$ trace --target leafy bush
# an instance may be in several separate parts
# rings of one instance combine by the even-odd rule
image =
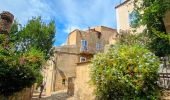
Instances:
[[[122,45],[122,44],[131,46],[132,45],[136,44],[139,45],[143,46],[147,48],[148,48],[148,44],[149,44],[151,40],[148,38],[148,33],[147,35],[144,31],[144,33],[132,34],[129,32],[130,33],[127,32],[123,33],[123,32],[119,34],[119,38],[117,42],[117,44]]]
[[[101,53],[96,55],[92,61],[91,74],[91,78],[93,83],[96,87],[96,95],[99,100],[128,100],[132,99],[137,100],[146,100],[150,99],[151,100],[155,100],[159,98],[159,88],[157,84],[158,69],[160,62],[159,64],[159,59],[152,53],[148,50],[140,46],[136,45],[130,46],[131,47],[124,45],[120,45],[112,48],[111,47],[107,54],[103,54]]]
[[[136,28],[140,28],[140,26],[145,26],[145,31],[147,32],[148,36],[148,37],[151,40],[148,46],[149,46],[149,50],[151,50],[156,56],[163,57],[168,56],[170,53],[170,34],[169,34],[165,23],[169,21],[165,19],[166,14],[170,11],[170,0],[134,0],[134,10],[137,12],[143,13],[141,14],[136,15],[137,18],[135,22],[139,25],[136,26]]]
[[[29,87],[39,79],[40,76],[41,78],[40,70],[43,63],[44,62],[42,52],[34,49],[31,49],[27,52],[29,53],[24,53],[23,55],[17,54],[12,50],[10,49],[6,49],[1,47],[0,52],[0,94],[5,95],[3,96],[8,96],[13,94],[13,93],[21,91],[23,88],[28,87]],[[34,54],[30,53],[33,52],[34,52]],[[25,56],[26,55],[28,56]]]
[[[55,30],[55,26],[53,21],[50,21],[49,25],[42,22],[40,17],[36,18],[34,18],[28,21],[29,22],[25,25],[27,26],[21,27],[19,31],[18,28],[18,24],[15,20],[12,26],[11,31],[8,35],[0,34],[0,95],[6,96],[7,97],[17,92],[18,92],[27,87],[31,87],[35,82],[40,83],[41,83],[42,79],[43,79],[41,73],[40,74],[43,65],[48,58],[49,58],[50,48],[52,47],[54,40]]]

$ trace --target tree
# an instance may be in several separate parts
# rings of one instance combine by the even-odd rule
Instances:
[[[157,55],[157,56],[162,57],[168,56],[170,53],[170,35],[167,33],[166,28],[164,23],[164,19],[167,12],[170,11],[170,0],[145,0],[141,1],[135,0],[134,5],[135,3],[135,11],[141,14],[137,14],[136,19],[138,23],[138,26],[142,26],[140,25],[146,26],[145,32],[146,32],[151,40],[149,47],[149,49]]]
[[[136,44],[137,45],[143,46],[143,47],[147,48],[149,44],[149,43],[151,40],[152,39],[148,38],[147,34],[143,33],[133,34],[127,32],[123,33],[124,32],[120,33],[119,32],[117,43],[117,45],[126,45],[131,46]]]
[[[23,27],[19,30],[18,25],[19,25],[15,20],[12,26],[11,31],[8,36],[3,34],[0,34],[0,81],[0,95],[9,96],[17,92],[18,92],[27,87],[30,87],[34,83],[42,79],[41,73],[40,72],[45,62],[48,59],[49,55],[51,46],[52,47],[54,39],[55,29],[54,21],[50,21],[50,23],[46,24],[42,22],[40,17],[36,18],[34,18],[28,21],[28,23]]]
[[[44,23],[41,21],[41,17],[36,17],[38,18],[34,18],[28,21],[28,23],[17,33],[18,41],[16,42],[20,42],[17,44],[20,45],[22,47],[23,51],[25,51],[29,49],[31,47],[37,47],[35,48],[39,49],[45,53],[46,59],[48,59],[50,50],[52,48],[52,44],[54,43],[55,30],[55,26],[54,21],[50,21],[49,24]]]
[[[131,45],[133,46],[125,45],[117,45],[112,48],[105,54],[97,54],[92,61],[91,74],[91,78],[93,83],[96,87],[95,92],[98,100],[115,100],[113,99],[119,100],[131,100],[129,99],[138,100],[155,100],[159,98],[160,96],[159,88],[157,84],[158,69],[160,62],[159,64],[159,59],[152,53],[148,50],[141,46],[137,45]]]

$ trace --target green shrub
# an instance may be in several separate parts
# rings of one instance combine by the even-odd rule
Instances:
[[[136,45],[132,46],[120,45],[112,48],[105,54],[100,53],[96,55],[92,61],[91,74],[91,78],[93,83],[96,87],[96,91],[95,92],[98,100],[129,100],[131,99],[136,100],[155,100],[159,98],[159,88],[157,84],[158,72],[159,63],[159,59],[152,53],[148,50],[140,46]]]
[[[27,87],[31,87],[31,85],[37,81],[42,81],[39,79],[43,76],[40,73],[41,68],[44,61],[43,53],[41,51],[33,49],[31,49],[27,52],[21,55],[17,54],[11,49],[7,49],[3,48],[0,46],[0,94],[5,96],[9,96],[17,92],[18,92]]]
[[[54,21],[49,21],[51,22],[47,24],[43,22],[42,21],[40,17],[36,17],[28,21],[28,22],[24,27],[20,27],[20,31],[18,27],[19,24],[15,21],[12,25],[9,35],[1,34],[0,35],[0,95],[2,95],[6,97],[8,97],[22,90],[27,87],[29,88],[36,82],[40,84],[43,78],[41,74],[42,69],[44,64],[48,59],[50,56],[50,50],[52,46],[54,41],[55,31],[55,26]]]

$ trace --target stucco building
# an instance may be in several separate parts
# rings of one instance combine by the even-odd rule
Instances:
[[[46,95],[51,95],[51,92],[59,91],[61,90],[68,89],[68,94],[71,95],[72,95],[77,92],[75,92],[75,79],[79,78],[78,79],[79,82],[84,82],[82,78],[79,77],[82,76],[78,74],[85,74],[83,73],[79,73],[79,69],[77,69],[77,67],[84,63],[89,62],[93,56],[94,55],[99,52],[104,52],[105,46],[105,45],[109,44],[109,40],[112,39],[116,38],[117,33],[115,29],[110,28],[103,26],[98,26],[96,27],[90,27],[89,29],[82,31],[84,30],[81,30],[77,29],[69,33],[66,42],[61,46],[53,47],[54,51],[54,55],[50,61],[49,59],[45,72],[44,77],[46,81]],[[85,72],[87,71],[85,70],[84,70]]]
[[[75,85],[75,90],[74,94],[75,100],[94,100],[95,98],[93,94],[93,89],[96,87],[89,84],[90,76],[90,62],[85,62],[87,63],[79,63],[76,68],[77,77],[75,81],[76,87]],[[133,28],[131,26],[131,17],[133,13],[134,9],[134,5],[133,1],[135,0],[122,0],[122,2],[118,5],[115,7],[116,11],[116,13],[117,29],[118,33],[125,32],[133,32]],[[164,20],[167,32],[170,32],[170,15],[169,11],[166,15]],[[110,43],[108,44],[114,44],[116,41],[116,35],[115,37],[112,37],[109,39]],[[137,29],[137,33],[138,33],[142,32],[145,27],[142,26]],[[107,46],[108,45],[105,45],[105,49]],[[107,51],[106,48],[105,51]]]
[[[134,16],[133,16],[135,12],[134,11],[134,1],[136,0],[122,0],[122,3],[121,3],[115,7],[116,11],[116,17],[117,25],[117,29],[118,33],[125,32],[130,32],[134,29],[131,27],[131,23],[132,21]],[[166,28],[167,32],[170,32],[170,12],[167,12],[165,16],[164,21]],[[137,31],[139,33],[141,33],[145,27],[142,27],[142,26],[138,28]],[[142,0],[139,0],[140,3]]]

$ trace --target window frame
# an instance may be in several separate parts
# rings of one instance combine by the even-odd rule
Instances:
[[[100,50],[101,48],[101,44],[100,43],[96,43],[96,50]]]
[[[63,78],[62,81],[62,85],[65,85],[66,83],[66,79]]]
[[[88,44],[87,40],[83,39],[81,41],[81,51],[86,51],[87,49]]]
[[[139,18],[137,18],[138,12],[134,10],[128,13],[128,21],[129,27],[135,28],[137,26],[137,22],[135,21]]]
[[[88,61],[87,60],[87,58],[85,57],[80,57],[80,63]],[[82,60],[83,58],[84,60],[85,61]]]

